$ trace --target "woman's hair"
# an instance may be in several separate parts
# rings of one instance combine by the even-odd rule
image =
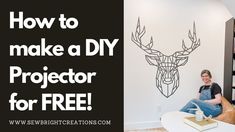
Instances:
[[[209,70],[205,69],[206,70],[202,70],[201,75],[201,76],[206,73],[207,74],[208,74],[211,79],[212,77],[211,72]]]

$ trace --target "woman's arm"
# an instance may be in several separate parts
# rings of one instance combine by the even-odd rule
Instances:
[[[221,94],[219,93],[217,94],[216,94],[214,99],[209,100],[205,100],[205,102],[216,105],[216,104],[220,104],[221,102]]]
[[[200,93],[197,93],[196,99],[199,99],[200,95]]]

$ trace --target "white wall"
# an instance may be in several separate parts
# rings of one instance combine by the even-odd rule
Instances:
[[[234,18],[235,16],[235,0],[222,0],[224,4],[225,4],[227,8],[233,16]]]
[[[213,79],[221,86],[223,85],[224,44],[225,28],[225,23],[231,16],[221,1],[217,0],[136,0],[125,0],[124,7],[124,122],[125,129],[155,127],[160,124],[159,119],[162,114],[169,111],[174,111],[179,109],[188,101],[195,96],[199,88],[202,84],[200,76],[201,69],[210,69],[213,75]],[[131,33],[135,31],[138,17],[140,17],[142,26],[145,25],[147,33],[143,38],[143,42],[149,42],[151,36],[153,36],[154,42],[154,48],[169,56],[176,51],[181,51],[181,42],[183,38],[189,47],[190,43],[188,36],[188,30],[193,28],[193,21],[196,22],[197,35],[201,40],[201,46],[189,55],[189,60],[185,66],[179,67],[180,81],[180,85],[175,94],[168,98],[165,98],[158,90],[155,85],[156,67],[149,65],[144,58],[145,52],[136,46],[131,40]]]

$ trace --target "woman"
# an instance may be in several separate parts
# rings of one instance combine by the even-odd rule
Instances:
[[[196,107],[192,102],[197,104],[204,113],[207,116],[212,115],[210,116],[214,117],[218,116],[222,111],[221,100],[222,93],[221,95],[221,87],[216,83],[212,82],[212,78],[211,74],[209,70],[204,70],[201,72],[201,76],[203,83],[204,81],[204,85],[200,87],[197,99],[193,99],[184,106],[180,111],[195,114],[195,110],[189,110],[192,108],[196,108]]]

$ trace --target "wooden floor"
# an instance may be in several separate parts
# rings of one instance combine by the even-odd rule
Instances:
[[[152,128],[154,129],[149,129],[135,130],[128,130],[124,132],[167,132],[167,130],[163,128]]]

